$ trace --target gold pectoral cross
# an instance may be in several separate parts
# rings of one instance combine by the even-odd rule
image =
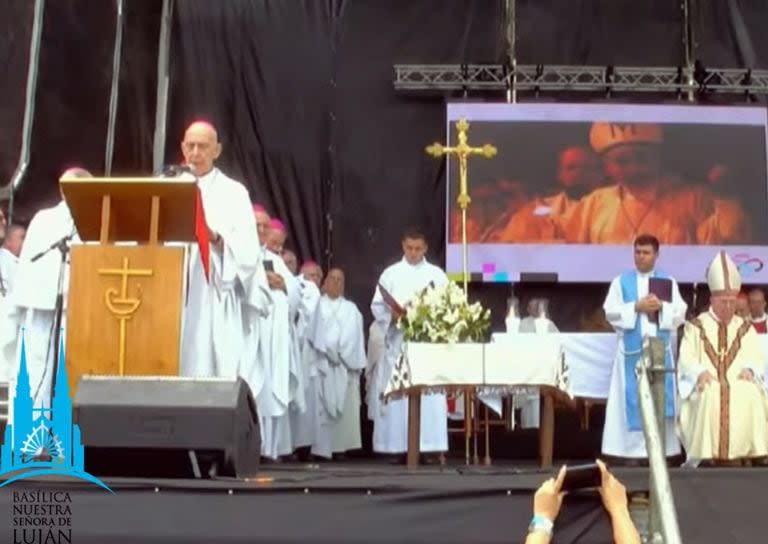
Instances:
[[[468,190],[468,158],[472,155],[481,155],[487,158],[493,158],[497,153],[497,148],[490,144],[486,144],[480,147],[472,147],[467,143],[469,124],[466,118],[462,118],[455,123],[457,133],[458,143],[454,146],[444,146],[439,143],[434,143],[426,148],[427,153],[436,157],[447,155],[455,155],[459,164],[459,191],[457,202],[462,212],[461,218],[463,269],[463,287],[466,295],[469,276],[468,267],[467,240],[467,209],[471,201]]]
[[[108,309],[117,319],[119,323],[119,340],[118,363],[119,375],[123,377],[125,370],[126,328],[127,322],[138,309],[142,302],[140,298],[129,298],[128,293],[128,279],[132,276],[152,276],[154,272],[150,269],[130,269],[128,265],[128,258],[123,256],[122,268],[107,268],[98,270],[99,275],[112,276],[119,276],[121,280],[121,287],[119,291],[115,288],[109,288],[104,292],[105,304]]]

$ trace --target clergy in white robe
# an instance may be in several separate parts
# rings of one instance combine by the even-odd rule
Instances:
[[[195,122],[186,130],[181,147],[186,161],[197,177],[205,219],[208,229],[208,245],[209,257],[207,278],[200,249],[196,243],[191,246],[188,262],[188,282],[183,324],[180,371],[181,376],[236,378],[241,377],[252,386],[252,361],[248,347],[258,333],[260,316],[267,315],[269,299],[260,283],[258,273],[262,264],[255,223],[247,190],[243,184],[230,178],[213,165],[222,150],[215,129],[206,122]]]
[[[23,243],[25,229],[17,225],[11,225],[6,230],[4,243],[0,251],[0,339],[6,338],[10,339],[15,337],[16,333],[15,324],[10,317],[13,313],[12,292],[18,266],[19,256]],[[10,380],[12,357],[7,361],[0,359],[0,383],[4,383]]]
[[[386,347],[385,342],[387,328],[383,326],[382,322],[374,320],[369,327],[367,347],[367,364],[365,372],[365,396],[367,408],[367,416],[370,421],[375,421],[375,407],[378,407],[378,400],[374,398],[377,394],[373,385],[378,363],[384,360],[384,356]]]
[[[295,352],[291,321],[299,304],[300,295],[290,272],[281,257],[263,246],[267,239],[270,216],[262,205],[255,203],[250,207],[257,227],[257,238],[263,266],[258,270],[265,280],[270,300],[268,312],[261,316],[258,338],[254,345],[249,346],[249,357],[252,362],[252,382],[259,385],[254,391],[261,430],[261,452],[264,457],[275,460],[281,456],[290,454],[293,448],[290,406],[300,388],[296,385],[297,381],[294,377],[294,395],[291,394],[291,369],[294,368],[294,376],[298,373],[296,362],[298,356]]]
[[[299,300],[298,315],[296,321],[296,331],[300,349],[304,348],[303,347],[307,330],[313,318],[318,303],[321,297],[321,293],[315,283],[305,279],[301,275],[295,276],[300,296]]]
[[[20,335],[23,329],[30,386],[35,407],[46,406],[50,403],[55,341],[55,310],[60,278],[62,283],[63,302],[61,327],[63,339],[66,328],[66,307],[69,278],[69,253],[63,271],[61,265],[62,255],[58,248],[50,249],[56,242],[67,239],[67,245],[80,243],[71,213],[66,203],[63,199],[56,206],[38,211],[30,223],[20,255],[12,292],[8,300],[8,315],[1,328],[2,357],[11,386],[10,391],[15,391],[15,382],[20,354]],[[90,173],[80,168],[73,168],[63,172],[62,177],[91,177]],[[44,254],[33,262],[32,258]]]
[[[293,421],[306,411],[304,387],[305,377],[298,350],[298,344],[295,331],[295,322],[302,297],[298,284],[280,256],[264,248],[264,260],[269,269],[270,292],[273,302],[268,316],[262,321],[261,342],[261,351],[264,355],[267,366],[266,371],[267,383],[262,392],[265,396],[260,399],[259,407],[262,420],[262,455],[272,459],[291,454],[295,447],[292,426]]]
[[[403,453],[407,451],[408,415],[408,398],[382,402],[381,397],[393,372],[395,363],[400,354],[404,334],[396,327],[398,316],[393,314],[393,309],[385,301],[379,285],[385,288],[403,308],[420,291],[432,283],[437,287],[445,285],[449,281],[444,271],[428,262],[424,256],[428,246],[424,236],[417,232],[408,232],[403,236],[402,245],[404,255],[402,260],[386,268],[380,277],[372,300],[371,309],[374,317],[386,331],[384,356],[375,366],[375,372],[372,378],[369,409],[374,418],[373,451],[380,453]],[[447,429],[447,404],[445,394],[424,393],[421,401],[420,452],[441,452],[448,450]]]
[[[768,398],[764,378],[764,356],[759,338],[751,323],[734,314],[736,296],[741,286],[740,273],[729,256],[723,250],[715,256],[707,271],[707,279],[711,294],[710,309],[687,323],[681,345],[678,370],[681,402],[680,421],[680,435],[689,460],[693,464],[701,460],[724,461],[746,458],[758,458],[768,455]]]
[[[319,288],[322,286],[323,278],[323,271],[319,264],[312,260],[303,262],[300,270],[300,274],[305,280],[314,282]]]
[[[308,281],[299,275],[295,279],[300,293],[298,309],[293,330],[302,376],[303,394],[305,401],[305,408],[303,412],[294,407],[291,411],[291,432],[294,448],[309,447],[315,442],[315,430],[316,394],[314,390],[315,385],[310,378],[310,366],[305,356],[306,336],[313,319],[321,294],[314,282]],[[286,263],[289,270],[290,266]]]
[[[602,444],[602,452],[607,455],[626,458],[648,458],[640,414],[636,380],[634,370],[642,352],[642,341],[645,336],[659,337],[665,342],[667,368],[674,368],[673,334],[684,321],[687,306],[681,297],[676,281],[655,268],[658,252],[658,240],[649,234],[636,237],[634,245],[635,268],[614,279],[611,284],[603,306],[607,318],[619,336],[618,348],[614,362],[608,397]],[[665,438],[666,452],[668,456],[680,454],[680,445],[675,432],[676,402],[676,391],[673,374],[669,373],[665,386]],[[671,281],[671,301],[664,301],[649,293],[649,282],[650,278],[665,278]]]
[[[343,297],[344,285],[344,275],[340,269],[334,268],[329,271],[324,284],[324,294],[318,304],[306,338],[305,357],[309,364],[312,389],[316,395],[315,426],[315,435],[311,451],[313,455],[330,459],[334,453],[340,453],[361,448],[360,411],[361,407],[360,386],[360,376],[366,365],[362,316],[355,304]]]
[[[25,237],[26,229],[19,225],[11,225],[6,230],[6,234],[3,245],[0,249],[0,297],[7,297],[12,290],[15,277],[18,266],[19,258]]]

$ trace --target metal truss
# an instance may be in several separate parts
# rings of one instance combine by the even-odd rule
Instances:
[[[723,68],[645,67],[579,66],[553,65],[518,65],[512,71],[503,65],[466,64],[462,65],[395,65],[394,87],[398,91],[540,91],[628,92],[638,93],[649,92],[666,92],[679,94],[693,92],[736,94],[768,95],[768,70],[758,70]]]

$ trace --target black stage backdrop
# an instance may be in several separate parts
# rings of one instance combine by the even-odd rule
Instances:
[[[7,183],[11,178],[17,165],[21,144],[25,97],[25,83],[29,58],[29,42],[32,31],[33,11],[34,3],[26,0],[5,0],[5,5],[1,10],[3,15],[0,19],[0,98],[0,170],[0,183]]]
[[[29,169],[25,181],[16,195],[18,207],[14,216],[16,221],[27,222],[37,209],[55,204],[60,198],[58,194],[58,176],[67,167],[78,163],[98,174],[103,169],[107,129],[109,96],[115,28],[115,4],[100,0],[80,0],[60,2],[46,2],[44,16],[42,42],[40,48],[39,69]],[[17,83],[23,89],[26,84],[26,67]],[[23,47],[29,53],[29,41]],[[32,8],[35,2],[26,2]]]
[[[443,163],[424,154],[426,144],[444,138],[444,96],[406,96],[393,91],[393,63],[501,62],[506,54],[504,0],[326,0],[286,1],[274,0],[177,0],[172,31],[172,76],[166,162],[177,162],[182,129],[191,119],[206,118],[218,125],[224,145],[221,168],[247,185],[253,200],[262,202],[290,227],[290,244],[300,256],[343,267],[348,275],[348,294],[366,314],[377,273],[399,257],[398,236],[406,225],[422,226],[428,234],[431,260],[443,262],[445,190]],[[61,0],[46,3],[30,170],[16,202],[16,220],[27,222],[35,210],[56,200],[57,175],[68,165],[81,164],[97,174],[103,173],[112,54],[115,32],[115,3],[102,0]],[[516,0],[519,63],[604,64],[649,66],[680,65],[683,59],[680,5],[662,0]],[[125,1],[125,23],[113,174],[151,173],[161,0]],[[768,37],[762,30],[768,7],[762,0],[715,0],[693,3],[694,57],[711,66],[767,66]],[[17,161],[33,2],[22,0],[5,0],[0,7],[0,67],[4,70],[0,133],[0,172],[7,181]],[[606,285],[517,285],[514,290],[522,299],[543,294],[556,300],[554,318],[564,330],[578,330],[591,309],[600,306]],[[495,310],[494,323],[499,328],[510,285],[476,285],[472,292]],[[550,98],[584,100],[586,96],[561,95]]]

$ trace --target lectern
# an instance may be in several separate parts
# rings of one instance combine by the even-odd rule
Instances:
[[[65,356],[70,389],[73,395],[79,378],[84,375],[178,375],[183,284],[184,247],[166,247],[164,242],[187,242],[195,240],[196,182],[190,178],[155,179],[151,178],[61,178],[60,183],[66,201],[71,211],[78,234],[84,245],[72,245],[69,287],[67,299]]]

